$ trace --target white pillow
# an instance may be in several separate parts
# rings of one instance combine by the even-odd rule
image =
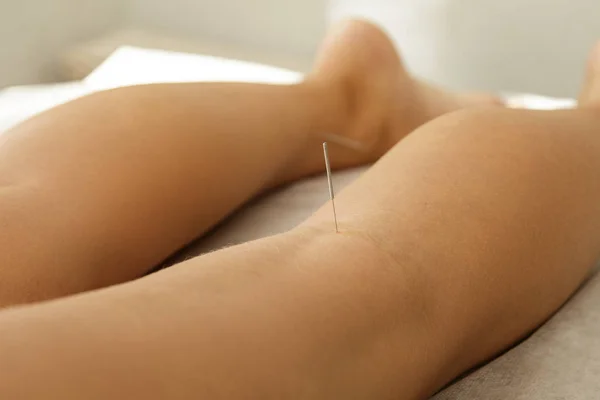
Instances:
[[[294,83],[302,80],[302,74],[290,70],[249,62],[210,56],[124,46],[115,51],[110,57],[84,80],[85,85],[95,90],[140,84],[167,82],[207,82],[214,81],[229,82],[234,81],[279,84]]]

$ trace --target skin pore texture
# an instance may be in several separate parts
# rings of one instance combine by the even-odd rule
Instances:
[[[231,88],[237,103],[226,112],[217,106],[204,116],[221,133],[204,140],[177,130],[185,141],[173,143],[150,128],[142,156],[125,146],[109,153],[75,140],[93,160],[71,173],[75,152],[56,156],[51,141],[36,136],[37,127],[63,120],[60,113],[94,114],[79,103],[42,117],[11,137],[13,149],[3,167],[5,182],[21,182],[8,188],[5,196],[44,202],[48,197],[23,195],[60,186],[65,198],[78,198],[79,213],[67,222],[115,230],[76,238],[65,221],[62,232],[47,219],[65,217],[59,206],[44,220],[59,239],[81,240],[82,254],[59,258],[66,245],[52,253],[43,242],[24,269],[29,275],[6,272],[13,286],[50,269],[53,275],[74,274],[73,287],[60,287],[62,280],[51,281],[43,298],[129,280],[192,235],[194,226],[216,222],[217,217],[258,191],[316,171],[311,150],[296,158],[306,146],[322,156],[319,135],[296,138],[304,128],[316,132],[337,128],[370,149],[362,153],[330,147],[336,168],[381,159],[336,198],[341,233],[333,231],[329,204],[292,231],[201,256],[139,280],[44,303],[8,308],[0,313],[0,392],[10,398],[279,399],[425,399],[462,372],[507,348],[547,319],[575,291],[597,259],[600,246],[600,114],[598,105],[596,57],[592,57],[588,82],[578,110],[548,112],[520,111],[488,106],[453,112],[427,123],[425,110],[411,133],[381,128],[398,125],[396,105],[390,109],[390,86],[349,77],[355,72],[334,70],[338,64],[320,61],[305,85],[277,88],[254,86],[206,86],[205,106]],[[384,48],[383,34],[368,24],[355,21],[348,24],[326,49],[331,55],[350,47],[337,37],[368,37]],[[210,155],[242,157],[239,165],[216,171],[216,156],[210,174],[198,175],[197,145]],[[224,134],[244,125],[251,132],[252,122],[261,142],[248,150]],[[208,191],[206,186],[189,189],[189,179],[201,177],[205,185],[236,182],[244,188],[223,194]],[[347,82],[362,82],[373,103],[363,107],[340,99],[354,98],[361,87]],[[282,138],[279,124],[302,121],[308,125]],[[126,252],[139,239],[154,245],[152,253]],[[200,199],[216,209],[215,214],[190,215]],[[140,163],[149,174],[118,172],[126,162]],[[281,107],[262,116],[278,118],[272,125],[253,116],[267,105]],[[7,291],[6,304],[22,303],[37,296],[19,298],[20,290]],[[293,162],[256,156],[286,149]],[[79,264],[109,249],[115,253],[100,259],[107,265]],[[175,91],[179,99],[183,86],[159,86],[160,97]],[[243,117],[235,111],[244,106],[257,108]],[[313,106],[319,97],[332,113]],[[103,266],[101,284],[90,278]],[[80,189],[84,182],[104,190]],[[102,171],[95,168],[100,159],[105,162]],[[22,203],[5,201],[17,210]],[[282,174],[269,173],[275,164]],[[12,259],[21,260],[21,253],[12,253]],[[181,160],[169,159],[175,150]],[[103,239],[98,249],[89,245]],[[163,156],[158,150],[171,145]],[[223,118],[209,118],[222,111]]]

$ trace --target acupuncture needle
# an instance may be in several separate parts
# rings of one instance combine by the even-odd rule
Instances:
[[[338,226],[336,210],[335,205],[335,198],[332,180],[332,175],[331,168],[328,151],[328,143],[324,141],[323,147],[326,169],[327,176],[330,196],[331,204],[332,202],[333,213],[335,225],[335,229],[336,233],[339,233]]]

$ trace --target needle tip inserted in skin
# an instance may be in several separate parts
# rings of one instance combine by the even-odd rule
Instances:
[[[329,188],[330,197],[332,205],[335,225],[335,229],[336,233],[339,233],[337,218],[335,205],[333,185],[332,180],[332,175],[331,168],[328,151],[328,146],[327,142],[323,142],[323,147],[327,176]]]

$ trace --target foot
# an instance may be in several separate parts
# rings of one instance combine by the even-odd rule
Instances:
[[[318,82],[331,88],[336,87],[345,100],[344,122],[339,131],[322,134],[321,139],[338,143],[336,154],[333,161],[335,166],[339,168],[367,162],[373,162],[384,154],[400,140],[419,126],[443,114],[462,108],[482,105],[501,104],[494,96],[470,94],[464,95],[451,93],[420,81],[410,76],[404,67],[392,42],[383,31],[371,23],[361,20],[350,20],[336,26],[325,40],[312,73],[308,76],[308,81]]]
[[[600,109],[600,43],[599,41],[592,51],[588,61],[585,81],[579,99],[579,106],[583,108],[591,108]]]

